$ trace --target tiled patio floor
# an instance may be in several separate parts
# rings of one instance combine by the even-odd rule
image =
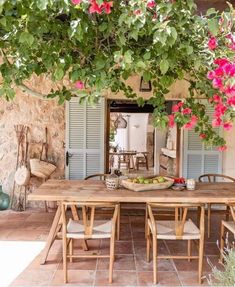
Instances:
[[[121,240],[116,242],[116,260],[114,266],[114,280],[112,286],[152,286],[152,263],[145,263],[144,216],[130,216],[126,215],[121,217]],[[53,212],[47,213],[41,210],[36,212],[36,210],[19,213],[8,211],[0,213],[0,240],[36,240],[34,241],[46,240],[47,236],[54,214]],[[40,265],[40,255],[36,257],[22,273],[12,282],[11,286],[63,286],[62,261],[62,247],[60,241],[56,241],[53,246],[49,255],[48,262],[44,265]],[[108,261],[105,259],[80,259],[69,265],[69,283],[65,286],[108,286]],[[190,262],[186,260],[159,260],[158,265],[159,286],[197,286],[197,259]],[[219,239],[219,225],[221,218],[217,215],[212,217],[213,222],[212,227],[212,235],[210,239],[206,239],[205,248],[204,275],[207,275],[212,270],[207,262],[208,258],[215,265],[219,266],[218,261],[219,251],[215,241]],[[184,242],[167,242],[162,241],[159,245],[159,254],[181,254],[186,252],[187,248]],[[90,252],[98,250],[102,253],[108,253],[109,243],[105,240],[89,242]],[[80,249],[79,244],[75,244],[76,251]],[[205,279],[203,285],[208,285],[207,280]],[[194,252],[198,251],[194,245],[193,245]]]

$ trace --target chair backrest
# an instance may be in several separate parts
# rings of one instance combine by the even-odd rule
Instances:
[[[86,177],[85,176],[85,180],[93,179],[104,180],[105,180],[108,175],[109,177],[109,174],[105,174],[99,173],[100,174],[96,174],[90,175]]]
[[[66,201],[62,202],[62,216],[63,226],[67,231],[67,224],[66,211],[69,206],[74,206],[81,207],[82,211],[81,218],[82,216],[81,220],[84,226],[84,234],[90,237],[93,233],[94,224],[95,214],[96,209],[105,208],[113,208],[113,213],[111,216],[113,227],[115,228],[119,208],[118,203],[110,202],[111,203],[101,202],[82,202],[84,203],[76,202],[71,202]]]
[[[191,208],[200,208],[200,231],[204,233],[204,219],[205,209],[203,204],[197,204],[177,203],[147,203],[148,220],[150,220],[152,225],[155,230],[153,231],[157,234],[156,218],[158,209],[161,210],[164,208],[168,210],[174,210],[175,232],[175,236],[179,239],[181,238],[184,232],[184,227],[186,222],[188,211]],[[154,210],[154,215],[153,212],[153,208]]]
[[[198,178],[199,182],[215,182],[224,181],[224,180],[226,181],[235,182],[235,178],[232,178],[232,177],[220,174],[205,174],[203,175],[202,175]]]

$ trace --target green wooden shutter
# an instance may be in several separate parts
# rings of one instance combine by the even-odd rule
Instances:
[[[96,173],[104,173],[104,123],[105,105],[103,100],[94,107],[87,104],[80,105],[77,98],[74,98],[66,103],[66,151],[69,155],[69,163],[66,167],[66,178],[73,179],[82,179],[87,176]]]
[[[191,178],[198,179],[199,176],[206,173],[222,173],[222,154],[213,147],[206,147],[203,143],[198,134],[191,130],[184,130],[183,158],[183,176],[187,178]],[[208,106],[207,111],[208,116],[212,119],[213,112],[213,108]],[[219,132],[219,128],[217,131]]]

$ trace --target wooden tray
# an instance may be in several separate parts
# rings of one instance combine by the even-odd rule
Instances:
[[[163,183],[151,184],[143,184],[130,182],[126,180],[122,180],[122,185],[126,188],[135,191],[148,191],[162,189],[166,189],[172,186],[174,182],[174,181],[172,178],[164,177],[167,181]]]

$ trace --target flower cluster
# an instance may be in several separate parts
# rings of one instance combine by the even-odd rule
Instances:
[[[113,3],[112,1],[106,2],[108,1],[104,1],[103,3],[99,5],[96,0],[90,0],[89,14],[90,13],[94,13],[101,14],[103,11],[106,14],[110,14],[111,12],[111,8],[113,7]],[[72,4],[77,5],[81,4],[82,2],[82,0],[71,0]]]
[[[183,127],[186,129],[191,129],[195,127],[198,121],[198,120],[197,116],[192,113],[192,109],[186,106],[185,105],[183,102],[179,102],[178,104],[173,105],[172,109],[172,113],[173,114],[169,115],[169,119],[168,123],[169,127],[173,127],[175,123],[175,120],[177,116],[183,117],[186,122]]]

